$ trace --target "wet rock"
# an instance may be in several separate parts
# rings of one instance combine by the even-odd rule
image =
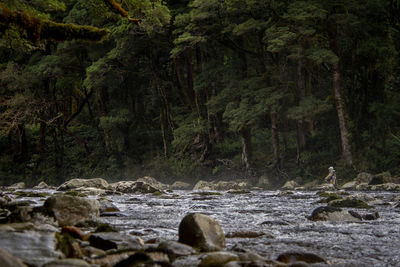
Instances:
[[[344,199],[339,199],[333,200],[328,203],[328,206],[332,207],[347,208],[366,208],[364,209],[373,208],[364,201],[359,199],[346,198]]]
[[[213,190],[214,186],[215,185],[211,182],[209,182],[201,180],[197,182],[193,188],[193,191],[202,190]]]
[[[101,199],[100,201],[99,199],[100,209],[100,213],[109,212],[118,212],[120,211],[117,206],[116,206],[109,200],[105,199]]]
[[[323,183],[325,184],[322,184],[314,188],[316,190],[332,191],[336,190],[336,189],[333,184],[327,183]]]
[[[89,235],[81,231],[78,227],[72,226],[65,226],[61,228],[61,233],[66,233],[70,235],[71,237],[76,238],[82,240],[87,240],[89,236]]]
[[[83,258],[83,253],[77,240],[67,233],[55,233],[55,236],[57,240],[57,243],[56,248],[60,251],[68,258]]]
[[[245,181],[233,181],[235,182],[229,181],[220,181],[215,184],[215,190],[220,190],[224,191],[231,190],[241,190],[248,189],[252,187],[250,184]]]
[[[362,215],[362,219],[365,220],[376,220],[380,218],[380,216],[378,212],[377,211],[373,213],[370,213]]]
[[[54,233],[42,232],[31,231],[17,232],[4,232],[0,231],[0,248],[6,249],[9,252],[16,257],[21,259],[29,265],[40,266],[47,262],[52,260],[63,256],[60,252],[55,250],[56,245],[56,241]]]
[[[320,196],[325,198],[322,202],[328,203],[328,202],[339,199],[342,199],[342,197],[335,193],[321,192],[319,192],[318,195],[320,195]]]
[[[171,266],[168,261],[168,258],[159,259],[158,257],[154,259],[154,256],[149,253],[138,252],[119,262],[114,266],[117,267],[139,266],[165,267]]]
[[[372,180],[373,176],[372,174],[366,172],[362,172],[357,175],[356,179],[355,179],[358,184],[364,183],[368,184]]]
[[[11,200],[13,201],[9,201],[6,205],[3,206],[4,208],[9,210],[12,211],[18,208],[19,207],[25,206],[29,206],[33,204],[36,204],[36,202],[31,200]]]
[[[356,190],[362,191],[369,190],[370,188],[370,186],[366,183],[361,183],[356,186]]]
[[[177,181],[173,183],[170,187],[170,189],[175,190],[190,190],[191,188],[191,184],[179,181]]]
[[[42,192],[28,191],[16,191],[12,193],[14,194],[12,195],[16,195],[16,196],[21,198],[23,197],[27,197],[42,198],[50,196],[50,195],[51,194]]]
[[[392,177],[390,173],[391,172],[382,172],[384,173],[377,174],[373,176],[373,177],[368,184],[371,185],[376,185],[381,184],[388,183],[392,182]]]
[[[123,260],[127,259],[130,256],[136,253],[137,252],[131,251],[121,250],[123,251],[112,251],[112,253],[100,256],[95,258],[91,260],[91,264],[94,264],[95,266],[108,267],[114,266]]]
[[[48,232],[55,232],[58,230],[55,226],[51,224],[42,223],[34,222],[36,223],[28,222],[19,222],[15,223],[9,223],[0,225],[0,231],[12,231],[10,232],[17,231],[21,231],[30,230]]]
[[[319,207],[314,210],[313,211],[311,215],[311,216],[307,218],[312,221],[360,221],[361,219],[357,217],[356,217],[347,211],[336,207],[322,206],[324,207]]]
[[[71,196],[67,195],[55,195],[48,198],[43,205],[43,210],[50,214],[54,216],[58,222],[60,226],[76,225],[87,220],[98,220],[100,214],[99,209],[99,204],[97,200],[78,197]]]
[[[347,190],[352,190],[356,189],[356,187],[358,183],[357,181],[352,181],[348,182],[341,186],[342,189]]]
[[[6,250],[1,248],[0,249],[0,262],[2,267],[27,267],[27,265],[25,265],[21,259],[15,257]]]
[[[86,246],[82,248],[82,251],[85,256],[89,258],[93,258],[106,255],[106,252],[103,250],[96,248],[95,248],[91,246]]]
[[[246,189],[230,189],[226,192],[232,194],[250,194],[251,192],[250,190]]]
[[[400,191],[400,184],[390,183],[386,183],[382,184],[372,185],[370,187],[370,190],[375,191]]]
[[[144,182],[136,181],[119,181],[121,182],[114,183],[113,186],[114,187],[116,191],[124,193],[148,193],[161,192],[159,189],[152,186],[151,185]]]
[[[245,252],[241,253],[238,253],[238,254],[240,261],[246,262],[250,262],[255,263],[263,262],[266,260],[263,257],[258,254],[254,252]]]
[[[219,251],[217,252],[211,252],[204,255],[201,260],[199,267],[205,267],[222,266],[231,261],[238,261],[239,257],[235,254],[228,252]]]
[[[283,185],[281,189],[284,190],[295,190],[296,187],[299,187],[299,185],[296,181],[292,180],[291,180],[289,181],[288,181]]]
[[[36,189],[47,189],[52,188],[44,182],[43,181],[41,182],[37,185],[32,188]]]
[[[52,261],[49,262],[43,265],[42,267],[90,267],[92,266],[85,261],[81,259],[67,258],[69,259],[59,259]]]
[[[169,185],[167,185],[163,183],[160,182],[153,177],[148,176],[144,176],[136,180],[136,182],[142,182],[146,184],[148,184],[157,189],[161,191],[161,190],[165,190],[169,189]]]
[[[107,190],[99,188],[91,187],[80,187],[73,190],[76,192],[78,192],[86,196],[101,196],[106,195]]]
[[[26,188],[26,186],[24,182],[20,182],[18,183],[13,184],[10,186],[8,186],[8,189],[16,190],[17,189],[22,189]]]
[[[117,230],[113,227],[110,225],[106,223],[101,223],[103,224],[99,224],[94,231],[94,233],[107,232],[117,232]]]
[[[221,250],[225,248],[225,236],[221,227],[217,221],[211,217],[203,214],[196,213],[192,213],[185,216],[181,222],[179,226],[179,242],[183,243],[196,248],[203,252],[216,251]]]
[[[159,244],[157,248],[162,251],[166,252],[168,255],[170,260],[172,261],[179,257],[191,255],[196,253],[196,252],[191,246],[178,242],[174,241],[170,240],[172,241],[164,241]]]
[[[227,233],[225,237],[228,238],[255,238],[266,235],[267,234],[263,232],[247,231],[234,231],[236,232],[231,232]]]
[[[326,260],[324,259],[320,256],[316,254],[307,252],[298,252],[295,251],[291,252],[286,252],[279,255],[276,260],[280,262],[283,262],[289,264],[301,261],[307,263],[311,264],[316,263],[326,263]]]
[[[64,191],[72,189],[80,188],[84,187],[88,188],[88,187],[92,188],[105,189],[109,189],[111,188],[107,181],[101,178],[83,179],[76,178],[68,181],[64,183],[57,188],[57,191]]]
[[[97,248],[104,250],[117,249],[127,249],[138,250],[142,249],[144,245],[144,241],[140,238],[135,236],[112,232],[108,232],[104,233],[96,233],[92,234],[89,238],[90,245]]]

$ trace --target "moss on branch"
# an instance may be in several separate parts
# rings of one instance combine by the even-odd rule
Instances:
[[[30,15],[24,11],[14,11],[9,9],[0,3],[0,27],[3,31],[15,25],[21,32],[21,34],[25,34],[27,39],[33,42],[38,42],[45,39],[51,39],[57,41],[79,40],[92,41],[101,41],[109,34],[109,30],[107,29],[90,26],[85,26],[74,24],[57,23],[46,19],[41,19]]]

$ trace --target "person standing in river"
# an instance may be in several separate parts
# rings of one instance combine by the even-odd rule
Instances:
[[[337,189],[337,182],[336,173],[333,167],[332,166],[328,168],[329,172],[329,173],[325,178],[325,180],[331,183],[332,185],[333,183],[334,188]]]

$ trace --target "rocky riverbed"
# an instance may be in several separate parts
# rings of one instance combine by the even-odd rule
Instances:
[[[10,253],[12,264],[7,266],[22,266],[26,264],[33,266],[214,266],[290,266],[295,262],[301,266],[313,265],[324,266],[399,266],[400,256],[398,252],[400,236],[400,219],[399,194],[395,192],[379,191],[370,192],[346,191],[319,192],[298,190],[288,191],[270,191],[245,189],[225,190],[168,190],[158,189],[144,182],[134,185],[120,184],[120,191],[113,190],[106,184],[98,183],[96,187],[79,186],[80,190],[64,192],[74,187],[33,189],[4,189],[1,196],[0,229],[0,259],[5,259],[4,253]],[[221,227],[224,237],[224,244],[212,244],[205,249],[200,249],[194,245],[186,246],[180,225],[187,214],[204,214]],[[211,232],[210,240],[221,240],[220,234],[214,226],[214,222],[207,222],[206,230]],[[80,207],[89,207],[81,211],[72,204],[65,206],[58,203],[68,203],[70,197]],[[88,202],[76,202],[75,198],[88,200]],[[183,242],[164,243],[170,240]],[[131,193],[127,188],[136,188]],[[113,227],[117,232],[108,232]],[[77,214],[84,213],[82,218]]]

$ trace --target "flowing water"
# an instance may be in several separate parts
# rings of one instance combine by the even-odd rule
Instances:
[[[190,191],[176,191],[169,198],[157,196],[138,194],[125,194],[121,196],[108,196],[121,211],[119,216],[102,217],[104,220],[115,226],[121,231],[129,232],[133,231],[145,240],[156,238],[163,240],[168,239],[177,240],[179,223],[187,213],[197,212],[209,215],[216,219],[221,225],[225,233],[242,231],[265,232],[263,236],[255,238],[227,238],[227,249],[242,249],[254,251],[269,259],[274,259],[281,253],[287,251],[304,251],[316,253],[328,260],[329,264],[344,266],[400,266],[400,208],[396,208],[389,202],[395,194],[386,192],[368,193],[375,198],[380,199],[387,205],[378,205],[373,208],[381,214],[379,220],[354,222],[311,222],[307,218],[315,208],[324,204],[317,203],[320,198],[313,192],[297,192],[285,195],[277,191],[254,191],[249,194],[233,194],[225,193],[221,195],[199,196]],[[372,211],[352,209],[363,215]]]

